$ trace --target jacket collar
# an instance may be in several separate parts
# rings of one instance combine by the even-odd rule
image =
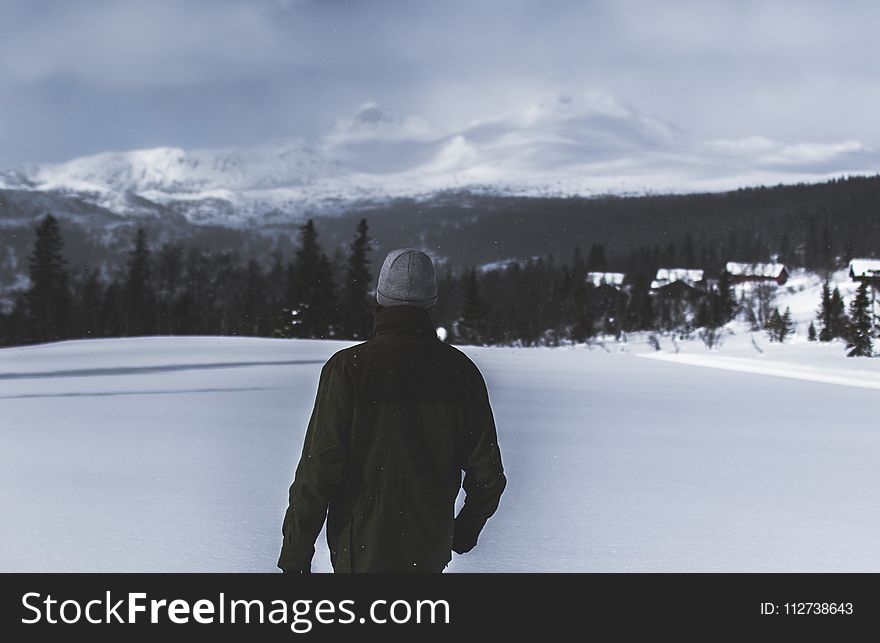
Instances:
[[[375,310],[374,335],[392,334],[411,339],[427,339],[436,338],[435,330],[427,310],[416,306],[393,306],[389,307],[377,306]]]

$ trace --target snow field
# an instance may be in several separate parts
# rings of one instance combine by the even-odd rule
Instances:
[[[474,552],[454,559],[448,571],[876,571],[880,566],[880,516],[873,510],[880,454],[877,390],[850,385],[867,373],[877,376],[880,360],[847,360],[839,347],[813,344],[765,345],[764,357],[757,357],[746,336],[727,339],[720,355],[772,364],[833,367],[843,381],[830,383],[636,357],[643,352],[633,341],[624,350],[464,348],[486,374],[510,486]],[[74,342],[0,350],[0,571],[273,571],[280,544],[281,520],[323,360],[347,343],[233,338],[147,338]],[[679,343],[679,355],[716,359],[699,342]],[[330,570],[323,535],[318,543],[314,570]]]

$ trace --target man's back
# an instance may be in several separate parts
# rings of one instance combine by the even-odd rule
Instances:
[[[452,548],[462,553],[471,549],[487,519],[493,514],[506,483],[485,384],[476,366],[461,352],[437,339],[427,311],[411,305],[378,309],[375,338],[337,353],[325,364],[301,459],[290,495],[290,504],[284,524],[284,545],[278,565],[284,569],[300,569],[312,558],[313,544],[327,511],[327,535],[336,572],[366,572],[441,571],[450,559]],[[463,469],[465,476],[466,504],[456,520],[453,514]]]

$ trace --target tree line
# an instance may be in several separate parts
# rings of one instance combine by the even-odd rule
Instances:
[[[866,356],[873,356],[874,321],[868,282],[862,282],[850,304],[848,315],[843,298],[837,286],[832,291],[827,281],[823,286],[817,321],[820,328],[817,333],[815,324],[811,323],[808,332],[808,338],[813,341],[829,342],[836,339],[844,339],[849,357]]]
[[[359,218],[366,217],[384,249],[413,245],[435,249],[437,256],[446,257],[460,269],[505,258],[553,255],[568,260],[576,243],[586,252],[592,241],[602,242],[611,271],[628,272],[634,250],[646,245],[663,266],[704,269],[717,278],[726,259],[748,263],[766,261],[773,255],[783,264],[822,273],[841,259],[880,253],[880,222],[875,205],[880,201],[880,176],[838,179],[818,184],[785,185],[699,194],[577,197],[546,197],[459,193],[441,194],[427,200],[397,199],[370,207],[359,208],[321,222],[323,239],[333,246],[344,243]]]
[[[0,315],[0,342],[9,345],[83,338],[159,335],[234,335],[272,337],[367,339],[372,333],[374,279],[370,256],[374,245],[366,219],[360,220],[344,254],[328,255],[321,245],[315,221],[309,220],[299,228],[298,246],[288,257],[277,251],[262,260],[243,260],[231,251],[210,252],[173,243],[152,247],[143,229],[136,232],[122,268],[110,274],[92,265],[72,269],[65,260],[62,233],[56,218],[49,214],[39,222],[29,260],[29,287],[17,294],[12,311]],[[585,278],[588,272],[605,272],[610,266],[604,244],[593,243],[585,254],[576,246],[566,262],[550,256],[455,272],[449,263],[439,266],[440,299],[431,316],[436,324],[445,328],[448,340],[466,344],[536,346],[589,341],[599,335],[621,336],[635,331],[661,331],[697,335],[711,347],[720,341],[722,327],[738,315],[750,321],[754,330],[766,329],[773,340],[783,341],[792,331],[790,313],[770,309],[774,286],[756,285],[750,297],[737,301],[728,273],[720,270],[706,289],[672,297],[659,296],[649,288],[658,267],[679,253],[664,252],[654,245],[632,249],[626,266],[626,288],[593,283]],[[853,309],[847,316],[839,291],[826,288],[818,321],[822,332],[812,331],[818,341],[846,338],[855,354],[871,354],[871,310]],[[717,264],[725,257],[707,249],[707,259]],[[697,251],[686,240],[684,256]],[[855,300],[868,305],[866,292]]]
[[[245,262],[232,252],[209,252],[172,243],[153,249],[144,230],[137,231],[123,269],[109,275],[89,264],[78,270],[69,268],[64,255],[64,242],[57,218],[47,215],[37,226],[33,248],[29,258],[29,288],[16,294],[11,312],[0,315],[0,340],[7,345],[56,341],[65,339],[159,335],[227,335],[364,339],[372,334],[372,315],[370,298],[369,241],[367,221],[362,220],[350,245],[346,265],[337,270],[319,244],[314,222],[310,220],[300,228],[300,247],[289,260],[277,252],[263,262],[252,260]]]

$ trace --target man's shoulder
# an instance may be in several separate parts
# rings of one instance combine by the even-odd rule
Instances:
[[[465,382],[472,384],[483,383],[484,379],[478,366],[469,355],[459,348],[447,343],[438,341],[439,349],[442,353],[449,364],[453,366],[455,371],[465,378]]]
[[[338,366],[354,364],[364,355],[374,350],[383,351],[384,347],[380,345],[379,338],[374,337],[370,339],[339,350],[332,355],[327,361],[326,366]],[[465,352],[454,346],[440,340],[436,340],[423,347],[432,353],[440,356],[449,362],[479,373],[477,366]]]
[[[364,348],[368,345],[369,341],[365,341],[339,350],[332,354],[325,364],[325,368],[330,368],[344,365],[353,361],[360,355]]]
[[[472,359],[462,350],[457,347],[445,342],[437,342],[448,355],[450,355],[450,359],[456,359],[462,363],[467,364],[476,369],[476,366]]]

